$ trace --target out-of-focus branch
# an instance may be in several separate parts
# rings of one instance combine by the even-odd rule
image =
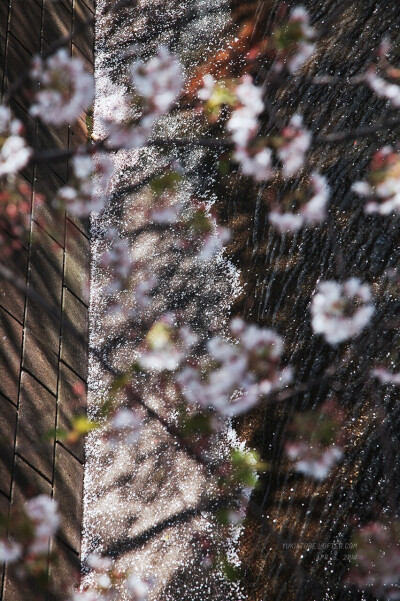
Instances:
[[[153,538],[165,530],[178,524],[184,524],[205,512],[215,512],[225,507],[234,500],[234,496],[224,496],[210,499],[206,502],[200,503],[195,507],[189,508],[175,514],[156,524],[134,537],[125,537],[114,542],[103,550],[103,555],[116,558],[124,554],[144,546]]]
[[[385,130],[396,129],[400,126],[400,118],[395,119],[387,119],[379,122],[373,125],[352,130],[342,131],[336,132],[329,134],[314,137],[313,141],[317,144],[334,144],[346,142],[350,140],[354,140],[367,137],[374,137]]]

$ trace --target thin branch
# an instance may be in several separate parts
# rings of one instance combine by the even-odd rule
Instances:
[[[171,147],[176,147],[195,146],[207,148],[229,150],[233,148],[234,146],[232,142],[226,140],[215,138],[216,139],[204,137],[196,138],[185,137],[181,138],[171,139],[157,138],[153,139],[148,142],[148,145],[152,146]]]
[[[354,130],[340,131],[325,135],[314,137],[314,143],[319,144],[335,144],[366,137],[373,137],[380,133],[383,130],[397,129],[400,125],[400,118],[395,119],[390,119],[384,120],[371,126],[363,127]]]
[[[184,524],[205,512],[215,512],[227,506],[230,502],[234,500],[234,496],[226,496],[222,497],[216,497],[198,505],[198,506],[183,510],[147,529],[141,533],[133,537],[125,537],[114,542],[103,550],[103,555],[116,558],[125,553],[135,550],[144,546],[153,538],[165,530],[179,524]]]

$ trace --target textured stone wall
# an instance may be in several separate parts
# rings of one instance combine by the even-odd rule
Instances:
[[[0,282],[0,511],[7,512],[11,506],[38,493],[52,494],[59,504],[62,518],[60,532],[51,545],[61,551],[61,560],[49,576],[61,584],[65,580],[70,586],[79,568],[84,453],[82,445],[69,444],[48,433],[58,428],[66,428],[74,410],[73,386],[78,383],[85,386],[87,373],[88,296],[86,284],[89,271],[89,242],[87,226],[68,215],[56,215],[47,205],[39,206],[38,195],[43,193],[49,200],[68,177],[69,166],[67,160],[54,164],[39,164],[24,171],[23,176],[32,188],[32,216],[30,236],[14,242],[18,250],[4,262],[32,290],[36,290],[54,308],[54,316],[50,316],[41,305],[6,281]],[[31,55],[45,51],[62,36],[68,36],[77,29],[68,44],[71,54],[83,58],[89,69],[93,68],[93,28],[84,30],[78,26],[94,12],[94,0],[0,0],[0,31],[1,93],[5,94],[10,83],[28,68]],[[86,142],[88,135],[85,114],[75,126],[51,129],[35,122],[26,112],[28,103],[23,88],[12,99],[12,110],[26,125],[29,143],[37,149],[75,147]],[[1,597],[4,601],[28,599],[27,593],[13,582],[6,570],[2,577]],[[64,318],[68,319],[82,335],[77,337],[67,325]],[[2,232],[10,243],[12,239],[7,232]]]

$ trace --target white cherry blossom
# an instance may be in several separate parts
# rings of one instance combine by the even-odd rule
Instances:
[[[242,77],[241,83],[235,88],[235,94],[242,106],[247,108],[256,116],[260,115],[264,110],[263,93],[263,88],[259,86],[254,85],[252,77],[248,75]]]
[[[126,588],[128,593],[133,601],[145,601],[151,589],[151,582],[142,579],[135,575],[129,575],[126,581]]]
[[[298,43],[294,55],[289,58],[287,65],[290,72],[294,73],[308,60],[315,50],[315,43],[312,42],[316,35],[315,29],[309,26],[309,15],[305,8],[301,6],[293,8],[289,18],[289,26],[292,24],[300,24],[301,33],[303,38]]]
[[[277,210],[270,210],[268,217],[269,221],[277,228],[280,233],[295,232],[302,228],[304,224],[304,218],[299,214],[291,213],[289,212],[283,213]]]
[[[140,356],[138,362],[143,369],[156,372],[167,371],[175,371],[187,356],[192,348],[197,342],[197,337],[186,325],[179,328],[175,326],[176,319],[174,314],[167,314],[152,326],[146,337],[146,343]]]
[[[299,473],[317,480],[324,480],[329,474],[332,469],[343,457],[343,452],[339,447],[332,445],[326,449],[318,447],[315,448],[302,441],[298,442],[287,443],[285,447],[286,454],[291,461],[295,461],[295,470]]]
[[[227,130],[231,132],[233,142],[240,147],[246,147],[249,142],[257,132],[258,126],[257,114],[250,107],[243,106],[243,107],[236,109],[232,114],[227,124]]]
[[[6,140],[2,146],[0,152],[0,177],[7,175],[14,174],[25,167],[28,163],[32,153],[31,149],[27,147],[25,140],[20,136],[12,135],[6,139]]]
[[[268,217],[270,222],[277,228],[280,233],[284,233],[289,232],[293,233],[305,226],[314,227],[326,219],[326,209],[330,194],[330,190],[325,177],[313,171],[310,183],[313,192],[313,196],[308,201],[297,213],[287,212],[282,212],[276,209],[271,210]]]
[[[72,167],[72,173],[71,178],[67,185],[60,188],[53,202],[55,208],[65,208],[72,214],[79,217],[84,217],[89,215],[93,212],[99,212],[104,208],[107,192],[109,188],[109,183],[114,171],[113,163],[105,153],[96,153],[92,156],[86,155],[75,155],[71,161]]]
[[[239,163],[242,173],[247,176],[253,177],[257,181],[267,181],[274,176],[275,172],[272,166],[272,150],[267,147],[255,153],[250,153],[246,148],[238,147],[233,156],[235,160]]]
[[[0,540],[0,564],[8,562],[9,563],[13,563],[17,561],[22,555],[22,545],[10,539],[4,540]]]
[[[139,439],[142,429],[143,421],[143,417],[139,412],[139,411],[121,407],[113,415],[109,423],[108,430],[109,430],[107,438],[112,446],[116,446],[121,443],[122,439],[127,444],[133,444]]]
[[[315,44],[303,41],[298,43],[297,50],[293,57],[289,59],[287,65],[290,72],[294,73],[299,70],[306,61],[311,57],[315,50]]]
[[[303,120],[301,115],[294,115],[291,119],[289,125],[283,129],[281,136],[285,139],[277,152],[277,154],[283,165],[283,173],[285,177],[292,177],[301,169],[304,163],[306,153],[310,147],[312,139],[311,133],[303,128]]]
[[[18,119],[12,119],[10,109],[0,104],[0,177],[13,175],[25,167],[28,163],[32,154],[32,149],[28,147],[23,136],[23,125]]]
[[[249,76],[244,76],[241,83],[235,89],[235,94],[241,106],[234,110],[227,124],[227,130],[231,132],[232,139],[237,146],[244,149],[257,132],[258,126],[258,117],[264,109],[264,104],[262,99],[263,93],[263,88],[253,85],[253,79]]]
[[[217,254],[231,238],[231,233],[230,229],[225,227],[214,224],[213,231],[203,239],[200,251],[197,258],[201,261],[206,261],[210,260],[213,256]]]
[[[157,55],[146,62],[140,61],[134,62],[131,68],[131,74],[132,82],[135,87],[138,94],[148,99],[159,114],[164,114],[170,109],[178,97],[182,90],[183,84],[183,71],[178,58],[165,47],[161,46],[158,50]]]
[[[326,209],[330,194],[329,186],[325,177],[313,171],[311,178],[311,186],[314,194],[301,210],[300,212],[306,225],[313,226],[318,224],[325,220],[326,216]]]
[[[341,284],[335,281],[328,281],[320,282],[318,289],[312,300],[311,310],[312,318],[312,326],[315,333],[323,335],[329,344],[333,345],[357,336],[369,323],[374,312],[374,306],[370,304],[371,294],[369,286],[360,282],[358,278],[352,278]]]
[[[31,553],[47,553],[50,537],[54,535],[58,529],[60,521],[57,502],[53,499],[46,495],[40,495],[30,500],[25,503],[25,511],[28,517],[32,520],[35,531],[35,538],[29,549]]]
[[[368,199],[365,205],[364,210],[366,214],[377,213],[384,216],[400,211],[400,177],[399,172],[400,160],[400,156],[391,146],[387,145],[378,150],[374,155],[369,168],[367,176],[367,181],[357,181],[352,185],[352,189],[358,196]]]
[[[214,91],[216,85],[216,81],[214,77],[210,74],[206,74],[203,78],[203,82],[204,86],[198,91],[198,98],[203,101],[206,101],[210,99]]]
[[[212,338],[207,345],[209,355],[220,365],[216,368],[209,370],[206,380],[202,378],[198,369],[191,367],[185,368],[178,376],[177,380],[187,401],[199,405],[204,409],[212,409],[222,416],[238,415],[254,407],[262,397],[277,389],[284,387],[291,381],[292,374],[290,369],[280,369],[278,366],[283,348],[283,341],[275,332],[252,325],[248,326],[239,318],[232,321],[231,330],[236,339],[236,343],[217,337]]]
[[[377,75],[374,69],[369,69],[365,76],[365,80],[378,97],[383,97],[389,99],[392,104],[396,107],[400,107],[400,86],[388,82],[381,77]]]
[[[38,117],[48,124],[59,125],[74,122],[82,112],[87,110],[94,98],[94,83],[93,76],[85,70],[82,59],[70,57],[65,49],[61,49],[44,61],[38,56],[34,57],[31,73],[32,79],[40,83],[40,90],[35,94],[34,102],[30,108],[30,112],[34,117]]]
[[[389,384],[400,385],[400,373],[395,373],[388,370],[383,367],[377,367],[371,371],[371,375],[379,380],[380,384]]]
[[[152,131],[154,124],[158,118],[170,110],[181,93],[184,81],[183,76],[183,70],[178,58],[164,47],[160,47],[157,54],[147,62],[135,61],[131,67],[131,81],[137,95],[141,97],[141,114],[137,116],[137,105],[135,96],[128,94],[125,99],[124,119],[103,121],[108,134],[107,141],[112,148],[121,148],[130,149],[143,147],[147,143]]]

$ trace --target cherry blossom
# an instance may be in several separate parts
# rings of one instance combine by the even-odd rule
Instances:
[[[121,407],[113,415],[109,421],[107,428],[106,438],[112,447],[115,447],[123,441],[128,444],[132,444],[136,442],[140,436],[143,422],[143,416],[139,411]],[[92,567],[95,567],[92,561]]]
[[[258,126],[257,114],[251,108],[243,106],[234,111],[227,124],[227,130],[232,132],[232,139],[238,147],[246,147],[249,142],[254,136],[256,134]]]
[[[400,157],[399,153],[393,151],[392,146],[385,146],[375,153],[369,167],[367,181],[357,181],[352,186],[352,190],[361,197],[369,198],[364,209],[366,213],[378,213],[385,216],[395,212],[400,211]]]
[[[147,98],[156,114],[160,115],[166,113],[172,106],[182,91],[184,81],[182,68],[177,57],[173,53],[172,55],[166,47],[162,46],[158,49],[157,55],[145,63],[141,61],[134,62],[131,68],[131,75],[132,83],[135,87],[137,93],[141,96]]]
[[[87,110],[94,98],[94,83],[93,76],[85,71],[83,62],[80,58],[70,57],[65,49],[61,49],[44,61],[40,56],[34,57],[31,73],[32,79],[40,84],[40,90],[35,94],[34,101],[30,108],[30,113],[35,117],[41,118],[44,122],[58,126],[67,123],[72,123],[79,117],[82,112]]]
[[[211,408],[222,416],[237,415],[249,410],[263,397],[278,389],[287,385],[291,380],[291,370],[287,368],[282,369],[278,367],[283,347],[283,341],[275,332],[252,325],[248,326],[240,319],[235,319],[231,324],[231,330],[236,339],[236,343],[225,340],[220,337],[215,337],[209,341],[207,347],[210,357],[218,363],[219,367],[209,370],[206,380],[201,378],[199,370],[193,367],[187,367],[179,374],[177,379],[188,402],[199,405],[205,409]]]
[[[32,520],[35,531],[35,538],[29,548],[30,553],[47,553],[50,537],[55,534],[59,526],[58,503],[46,495],[40,495],[25,503],[25,511],[28,517]]]
[[[267,181],[273,177],[275,173],[275,171],[272,166],[272,151],[270,148],[266,147],[258,151],[249,150],[245,148],[238,147],[233,155],[235,160],[240,164],[241,170],[244,175],[252,177],[257,181]]]
[[[22,124],[19,120],[11,118],[10,110],[6,107],[0,104],[0,177],[13,175],[25,167],[28,163],[32,154],[32,149],[28,147],[22,134],[24,129]]]
[[[111,570],[113,565],[113,560],[109,557],[103,556],[97,553],[92,553],[88,555],[85,561],[88,566],[92,569],[96,571],[103,572]]]
[[[400,107],[400,86],[388,82],[377,74],[373,68],[368,70],[365,76],[365,80],[377,96],[387,98],[396,108]]]
[[[343,457],[343,453],[341,449],[335,446],[331,446],[326,449],[324,449],[319,446],[310,446],[302,441],[297,442],[290,442],[285,445],[285,450],[287,455],[290,460],[296,462],[295,467],[297,472],[317,480],[324,480],[329,474],[331,470]]]
[[[312,300],[311,310],[312,318],[312,326],[315,333],[322,334],[329,343],[333,345],[349,339],[357,335],[368,325],[374,312],[374,306],[370,304],[371,294],[369,286],[360,282],[358,278],[352,278],[341,284],[335,281],[328,281],[320,282],[318,289]]]
[[[354,535],[353,540],[356,547],[356,560],[346,578],[346,584],[356,584],[359,589],[372,593],[377,597],[391,600],[400,599],[400,547],[398,537],[398,527],[396,523],[393,528],[380,522],[373,522],[360,528]]]
[[[287,65],[290,72],[295,73],[312,55],[315,49],[315,44],[311,42],[315,37],[316,33],[314,29],[309,26],[309,15],[304,7],[295,7],[291,13],[289,20],[289,27],[294,25],[299,27],[300,33],[302,37],[298,42],[297,48],[293,56],[288,61]]]
[[[209,100],[212,96],[215,89],[216,83],[216,81],[214,77],[210,74],[206,74],[203,78],[203,82],[204,86],[198,91],[198,98],[201,100],[205,101]]]
[[[6,540],[0,540],[0,564],[8,562],[9,563],[13,563],[17,561],[22,555],[22,545],[10,539]]]
[[[154,123],[161,116],[170,110],[183,89],[183,70],[176,56],[172,54],[164,47],[160,47],[156,56],[146,62],[136,60],[131,66],[131,83],[140,99],[140,103],[136,97],[130,94],[126,96],[124,112],[126,117],[119,121],[115,120],[104,123],[108,132],[108,142],[111,147],[130,149],[143,147],[147,142],[151,134]],[[137,116],[138,108],[138,103],[141,107],[141,115]]]
[[[311,144],[312,137],[310,132],[304,129],[302,116],[298,115],[294,115],[291,119],[289,125],[283,129],[281,135],[283,139],[279,148],[277,154],[283,165],[283,173],[285,177],[293,177],[304,165],[305,155]]]
[[[153,583],[151,579],[144,580],[135,575],[130,575],[126,581],[126,588],[128,593],[131,597],[132,601],[145,601],[148,595],[151,590]]]
[[[274,33],[274,38],[278,51],[278,55],[274,67],[276,71],[281,71],[285,64],[290,73],[294,73],[299,70],[304,63],[308,60],[315,50],[315,44],[313,41],[316,36],[315,29],[309,25],[309,15],[304,7],[298,6],[293,9],[286,25],[278,29]]]
[[[242,106],[247,108],[254,114],[258,116],[264,111],[263,92],[263,88],[254,85],[252,77],[248,75],[243,76],[240,84],[235,89],[236,96]]]
[[[264,111],[264,106],[262,98],[263,92],[263,88],[253,85],[251,76],[244,76],[240,85],[235,88],[235,94],[241,106],[234,110],[227,124],[227,130],[231,132],[232,139],[239,148],[245,148],[256,133],[258,128],[258,116]]]
[[[305,225],[313,226],[318,224],[325,220],[326,216],[326,209],[330,194],[329,186],[325,177],[314,171],[311,176],[311,187],[313,191],[313,195],[310,199],[300,211],[304,219]]]
[[[88,155],[75,155],[71,161],[72,169],[72,174],[69,183],[59,189],[55,198],[52,203],[56,209],[61,209],[65,208],[72,214],[79,217],[87,216],[94,212],[100,212],[104,207],[110,180],[114,170],[113,164],[105,153],[96,153],[93,157]]]
[[[304,223],[303,217],[299,214],[291,213],[287,212],[283,213],[277,210],[271,210],[268,216],[269,221],[277,228],[280,233],[295,232],[299,230],[303,227]]]
[[[94,554],[87,556],[86,563],[91,570],[91,586],[87,589],[73,592],[70,601],[113,601],[129,599],[131,601],[145,601],[154,583],[154,579],[150,577],[143,579],[133,574],[124,572],[114,566],[112,558]]]
[[[379,367],[371,370],[371,376],[377,378],[381,384],[389,384],[400,385],[400,373],[395,373],[391,372],[383,367]]]
[[[205,261],[209,260],[222,249],[225,244],[229,241],[231,237],[231,233],[230,229],[225,227],[214,224],[212,232],[203,237],[200,251],[198,257],[200,261]]]
[[[139,365],[146,370],[158,372],[161,371],[173,371],[177,369],[182,361],[188,354],[197,341],[197,336],[186,326],[176,328],[176,318],[174,314],[170,313],[165,315],[157,322],[151,328],[146,337],[142,352],[138,360]]]
[[[334,397],[326,400],[319,409],[305,412],[296,412],[289,426],[288,430],[292,438],[285,443],[285,452],[289,460],[295,463],[295,471],[316,480],[322,480],[326,478],[332,469],[343,457],[342,443],[344,442],[341,427],[345,419],[345,413]]]
[[[326,217],[326,208],[330,195],[329,187],[326,178],[315,172],[311,176],[310,186],[313,192],[313,196],[308,201],[299,211],[298,213],[282,212],[279,210],[271,210],[269,214],[269,221],[277,228],[280,233],[291,232],[295,232],[305,226],[315,226],[322,222]]]

